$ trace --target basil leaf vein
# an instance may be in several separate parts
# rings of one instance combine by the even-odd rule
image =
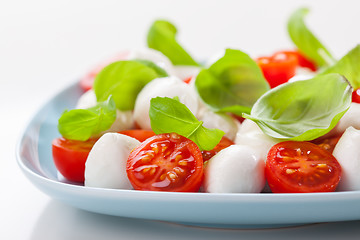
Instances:
[[[262,129],[265,134],[275,138],[300,141],[306,141],[315,139],[327,133],[333,128],[350,106],[352,89],[346,79],[342,75],[333,73],[333,74],[320,75],[312,79],[284,84],[267,92],[255,103],[250,115],[243,113],[243,117],[253,120]]]
[[[186,106],[180,102],[174,99],[165,97],[157,97],[150,100],[150,108],[149,113],[151,124],[152,130],[157,134],[174,132],[187,138],[193,141],[199,146],[200,150],[210,150],[214,148],[220,141],[225,132],[218,129],[208,129],[202,126],[203,122],[196,119],[196,118]]]
[[[197,90],[201,98],[209,107],[218,112],[229,112],[240,115],[244,112],[246,113],[250,113],[251,108],[258,98],[268,90],[269,90],[269,86],[263,75],[261,70],[252,58],[239,50],[226,49],[224,56],[217,61],[207,69],[201,70],[196,79],[195,84]]]
[[[72,140],[86,141],[91,137],[100,133],[110,128],[116,118],[116,107],[114,102],[111,96],[104,102],[98,102],[96,106],[86,109],[74,109],[69,111],[65,111],[59,119],[58,122],[58,129],[60,133],[64,138]]]

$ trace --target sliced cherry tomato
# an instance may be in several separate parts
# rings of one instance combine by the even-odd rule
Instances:
[[[336,136],[329,138],[321,139],[323,138],[317,139],[316,139],[312,141],[311,142],[317,145],[325,150],[326,150],[331,153],[332,153],[336,145],[341,137],[341,135],[337,136]]]
[[[360,103],[360,88],[357,88],[357,89],[353,91],[352,96],[352,102],[359,103]]]
[[[275,193],[295,193],[318,192],[330,192],[335,190],[340,180],[341,174],[341,166],[332,154],[316,145],[309,142],[304,142],[286,141],[274,145],[270,150],[268,154],[265,170],[265,174],[271,190]]]
[[[87,141],[82,141],[70,140],[60,137],[62,138],[57,138],[52,141],[52,153],[55,165],[59,172],[67,179],[71,181],[78,182],[84,182],[85,163],[87,159],[89,153],[95,143],[98,139],[90,139]]]
[[[204,162],[207,161],[215,155],[220,151],[224,149],[225,148],[229,147],[229,146],[234,144],[235,143],[226,137],[224,135],[221,140],[212,150],[208,151],[202,151],[203,160]]]
[[[109,64],[116,61],[123,60],[127,59],[130,53],[129,51],[124,51],[113,57],[101,63],[92,70],[82,78],[81,78],[79,83],[81,88],[85,91],[87,91],[91,89],[93,85],[96,75],[105,67]]]
[[[289,51],[282,51],[277,53],[292,54],[297,57],[298,61],[298,65],[301,67],[307,68],[315,72],[317,69],[315,63],[308,59],[301,53],[299,51],[293,50],[295,51],[291,51],[287,50]]]
[[[136,129],[133,129],[129,130],[125,130],[118,132],[121,134],[123,134],[134,138],[142,142],[151,137],[155,135],[155,133],[151,130]]]
[[[273,88],[288,81],[292,77],[295,75],[296,70],[298,63],[297,57],[292,54],[287,54],[280,52],[268,57],[261,57],[256,60],[263,73],[265,78],[268,82],[271,88]]]
[[[198,191],[202,183],[203,175],[203,162],[201,152],[196,144],[192,141],[175,133],[165,134],[156,135],[146,140],[138,147],[132,151],[128,159],[126,168],[128,177],[134,189],[139,190],[164,191],[185,192],[193,192]]]

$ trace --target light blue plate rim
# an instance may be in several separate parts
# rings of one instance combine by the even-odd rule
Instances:
[[[27,178],[37,187],[49,196],[81,209],[89,211],[117,216],[168,221],[200,226],[247,228],[257,227],[262,228],[321,222],[359,220],[360,216],[360,191],[324,193],[284,194],[220,194],[159,192],[93,188],[85,187],[64,181],[57,173],[51,157],[51,139],[59,136],[56,129],[57,119],[64,109],[73,107],[82,92],[76,81],[48,101],[44,105],[34,116],[21,135],[16,147],[16,158],[19,166]]]

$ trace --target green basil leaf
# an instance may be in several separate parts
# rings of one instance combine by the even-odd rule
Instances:
[[[269,86],[256,62],[246,54],[238,50],[227,49],[224,56],[217,61],[207,69],[201,70],[196,79],[195,84],[196,87],[201,99],[215,111],[222,112],[230,112],[241,116],[242,112],[250,113],[251,108],[258,98],[268,90],[269,90]]]
[[[145,85],[152,80],[160,76],[157,71],[153,68],[143,64],[137,61],[119,61],[111,64],[105,67],[96,77],[94,83],[94,91],[96,95],[97,101],[104,101],[111,95],[115,102],[117,108],[122,111],[132,110],[134,107],[136,98],[138,94]]]
[[[174,132],[187,138],[195,142],[199,146],[200,150],[211,150],[219,143],[221,139],[224,134],[224,132],[218,129],[208,129],[202,126],[203,122],[198,120],[185,105],[175,99],[164,97],[158,97],[151,99],[150,104],[149,116],[150,116],[152,130],[157,134]]]
[[[153,69],[157,73],[159,78],[166,77],[168,76],[167,72],[162,68],[153,62],[148,60],[138,59],[133,60],[140,63],[141,63]]]
[[[330,53],[321,42],[317,39],[313,33],[309,30],[304,21],[304,17],[308,14],[309,10],[308,8],[300,8],[291,15],[288,21],[287,27],[290,37],[299,50],[303,53],[306,57],[315,62],[318,67],[326,67],[332,65],[335,61],[335,60]]]
[[[350,51],[335,64],[325,70],[320,74],[337,73],[344,75],[349,81],[354,89],[356,89],[360,87],[360,45],[358,45]]]
[[[104,102],[100,102],[94,107],[86,109],[74,109],[69,111],[65,111],[60,118],[58,122],[58,129],[60,133],[64,138],[73,140],[86,141],[91,137],[100,133],[110,128],[116,118],[116,106],[111,96]]]
[[[351,100],[352,88],[344,77],[338,74],[329,74],[318,76],[312,79],[284,84],[267,92],[255,103],[250,115],[243,114],[243,117],[253,120],[262,129],[265,134],[275,138],[302,141],[312,140],[325,134],[333,128],[350,106]]]
[[[148,32],[147,39],[148,47],[159,51],[169,58],[171,62],[175,65],[191,65],[198,66],[199,64],[180,46],[176,40],[176,36],[177,30],[175,26],[171,23],[167,21],[163,20],[158,20],[153,23]]]

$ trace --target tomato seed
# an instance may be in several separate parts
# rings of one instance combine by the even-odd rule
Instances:
[[[182,166],[187,166],[188,162],[186,160],[182,160],[177,163]]]

